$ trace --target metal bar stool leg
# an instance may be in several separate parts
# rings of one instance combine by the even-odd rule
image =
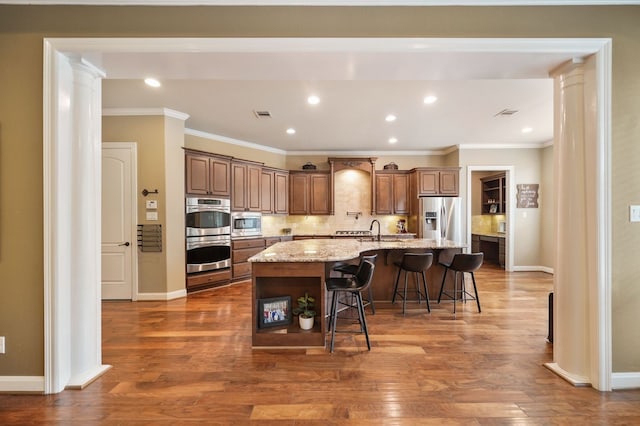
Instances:
[[[426,279],[426,275],[424,271],[422,271],[422,276],[425,294],[426,303],[428,312],[430,312],[430,307],[429,296]]]
[[[455,315],[456,311],[456,305],[457,293],[458,271],[455,271],[454,278],[454,285],[453,302],[454,306],[453,307],[453,312]]]
[[[334,290],[332,299],[331,322],[331,339],[330,350],[333,354],[334,348],[334,342],[336,329],[337,315],[337,292],[335,291]]]
[[[395,303],[398,287],[400,276],[402,269],[399,268],[395,284],[394,289],[392,300],[392,304]]]
[[[365,335],[367,345],[369,352],[371,349],[368,331],[363,303],[362,299],[362,295],[357,291],[356,297],[358,305],[360,318],[361,331],[363,331]]]
[[[445,268],[445,272],[444,272],[442,281],[438,297],[437,301],[438,305],[441,301],[441,298],[442,296],[445,283],[447,274],[449,270],[449,268]]]
[[[373,314],[375,315],[375,306],[373,298],[372,286],[370,286],[368,290],[369,303],[371,307],[372,313]]]
[[[405,271],[404,293],[403,298],[403,315],[405,315],[406,302],[407,296],[408,277],[408,271]]]
[[[479,314],[481,311],[480,304],[477,289],[474,274],[472,271],[471,274],[474,290],[476,300]]]

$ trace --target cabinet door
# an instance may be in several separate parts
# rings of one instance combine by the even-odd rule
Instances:
[[[420,170],[417,174],[417,187],[419,196],[430,195],[438,195],[440,190],[439,185],[439,181],[440,171],[428,171]]]
[[[274,172],[263,170],[261,178],[261,209],[262,213],[269,214],[274,213],[274,208],[273,204],[274,200]]]
[[[191,154],[186,154],[186,191],[188,194],[203,195],[209,194],[209,157]]]
[[[289,180],[290,184],[289,191],[289,214],[308,214],[309,207],[308,209],[309,202],[308,198],[309,190],[309,176],[305,174],[300,174],[296,173],[294,174],[290,174]]]
[[[244,211],[248,208],[245,193],[247,185],[247,165],[245,164],[231,163],[231,174],[232,178],[231,183],[231,210],[238,211]]]
[[[257,212],[261,211],[261,184],[262,168],[258,166],[248,165],[247,168],[247,185],[245,190],[245,194],[247,206],[246,206],[248,210]]]
[[[458,190],[458,171],[447,170],[443,170],[439,172],[439,193],[443,195],[448,195],[457,196],[459,191]]]
[[[409,214],[409,174],[393,174],[393,214]]]
[[[219,158],[209,158],[210,180],[210,193],[217,196],[230,197],[230,162]]]
[[[393,175],[389,174],[376,174],[376,203],[375,208],[376,214],[393,214]]]
[[[310,174],[310,203],[309,214],[315,215],[326,214],[330,214],[330,178],[329,174]]]
[[[274,179],[273,212],[276,214],[288,214],[289,185],[289,177],[288,173],[276,172],[274,174]]]

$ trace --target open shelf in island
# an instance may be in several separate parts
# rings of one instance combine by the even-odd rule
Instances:
[[[324,262],[267,262],[265,263],[252,263],[252,290],[253,294],[252,311],[252,347],[257,348],[292,348],[325,347],[325,288],[326,266]],[[314,297],[316,314],[314,327],[310,330],[303,330],[299,327],[297,316],[293,316],[290,324],[277,327],[260,328],[259,300],[264,299],[287,296],[291,297],[291,311],[297,306],[297,297],[304,296],[305,292]]]

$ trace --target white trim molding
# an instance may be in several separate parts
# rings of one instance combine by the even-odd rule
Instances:
[[[164,116],[185,121],[191,116],[189,114],[167,108],[105,108],[101,111],[103,116]]]
[[[186,297],[187,295],[186,289],[183,289],[165,293],[156,292],[152,293],[138,293],[137,298],[138,301],[164,301],[177,299]]]
[[[613,390],[630,389],[640,389],[640,372],[628,372],[624,373],[612,373],[612,377],[611,384]]]
[[[35,393],[40,394],[44,393],[44,385],[45,383],[44,376],[0,376],[0,392],[23,393]]]
[[[554,275],[554,269],[550,267],[538,265],[539,266],[531,265],[523,265],[519,266],[514,266],[513,269],[514,272],[542,272]]]
[[[568,382],[575,386],[591,386],[591,383],[587,377],[577,375],[570,373],[563,369],[556,363],[545,363],[544,366]]]

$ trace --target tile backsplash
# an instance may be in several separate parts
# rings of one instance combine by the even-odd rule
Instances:
[[[301,234],[332,234],[338,230],[368,230],[373,219],[378,219],[381,224],[381,234],[395,234],[397,230],[397,223],[401,218],[406,220],[406,216],[398,215],[371,215],[371,189],[370,174],[357,170],[342,170],[334,174],[335,182],[334,204],[335,210],[335,215],[307,216],[296,215],[284,216],[263,216],[263,235],[281,235],[284,228],[291,228],[292,235]]]
[[[472,233],[476,234],[480,234],[495,233],[499,232],[499,223],[506,220],[506,215],[472,215]]]

